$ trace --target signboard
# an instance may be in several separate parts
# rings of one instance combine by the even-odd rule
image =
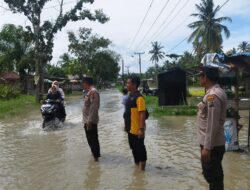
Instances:
[[[226,151],[232,151],[237,150],[239,149],[239,145],[237,139],[237,135],[236,120],[233,118],[227,118],[224,124],[224,131],[226,143],[225,144]]]

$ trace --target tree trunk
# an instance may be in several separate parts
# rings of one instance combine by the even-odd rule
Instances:
[[[38,76],[39,78],[37,82],[36,89],[36,102],[40,102],[43,98],[44,88],[44,78],[43,65],[40,59],[38,57]]]
[[[43,63],[42,65],[41,54],[40,49],[41,51],[41,49],[39,41],[40,33],[40,13],[38,13],[37,18],[38,18],[38,22],[37,23],[33,23],[33,25],[35,36],[35,44],[36,56],[35,75],[36,91],[35,89],[36,95],[36,102],[40,102],[43,98],[43,91],[44,83],[43,85],[44,80]]]

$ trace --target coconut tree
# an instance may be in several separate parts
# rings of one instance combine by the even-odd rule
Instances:
[[[237,50],[238,48],[239,52],[246,52],[250,51],[250,44],[247,43],[249,42],[244,41],[239,44]]]
[[[158,86],[157,75],[159,69],[158,68],[158,64],[159,60],[163,59],[165,55],[165,53],[161,50],[165,47],[161,46],[161,44],[156,41],[155,42],[151,42],[152,46],[152,50],[149,51],[150,54],[152,54],[151,58],[149,59],[153,62],[151,63],[155,63],[155,76],[156,86]]]
[[[150,54],[152,54],[151,58],[149,59],[153,62],[151,63],[155,63],[155,66],[157,70],[159,60],[163,59],[165,55],[163,51],[160,51],[165,47],[161,46],[161,44],[156,41],[157,42],[153,42],[151,43],[152,45],[152,50],[149,51]]]
[[[201,0],[201,4],[196,4],[197,13],[192,14],[191,16],[198,18],[198,20],[188,25],[189,28],[193,29],[193,31],[188,40],[188,42],[199,42],[206,50],[206,52],[215,52],[220,50],[223,42],[223,38],[222,34],[224,33],[225,37],[229,39],[230,33],[229,29],[226,26],[221,24],[222,22],[227,21],[232,22],[231,18],[227,17],[221,17],[217,18],[216,16],[220,10],[220,6],[215,7],[214,4],[213,0]]]

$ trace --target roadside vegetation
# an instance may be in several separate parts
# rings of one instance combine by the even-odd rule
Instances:
[[[189,96],[187,99],[188,105],[172,106],[158,106],[158,97],[154,96],[145,96],[146,104],[151,115],[158,117],[165,116],[193,116],[197,114],[197,106],[196,106],[201,99],[204,95],[205,93],[204,88],[198,87],[192,87],[190,88],[189,89]]]
[[[197,111],[197,107],[194,105],[189,105],[171,106],[158,106],[158,97],[154,96],[145,96],[145,99],[148,110],[150,114],[156,117],[167,116],[192,116],[196,115]],[[192,101],[194,101],[193,99]]]
[[[35,105],[35,97],[30,95],[20,95],[19,97],[10,99],[11,100],[4,99],[0,99],[0,119],[8,118],[12,117],[19,116],[22,114],[26,113],[31,110],[35,109],[39,109],[40,104],[36,103]]]

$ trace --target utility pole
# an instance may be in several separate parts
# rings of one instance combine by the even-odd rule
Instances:
[[[139,56],[139,66],[140,78],[141,76],[141,55],[146,53],[144,52],[135,52],[134,54]]]
[[[123,86],[125,84],[124,77],[124,59],[122,57],[122,76]]]
[[[124,59],[122,59],[122,79],[124,76]]]
[[[126,66],[127,70],[127,74],[129,75],[129,70],[130,66]]]

